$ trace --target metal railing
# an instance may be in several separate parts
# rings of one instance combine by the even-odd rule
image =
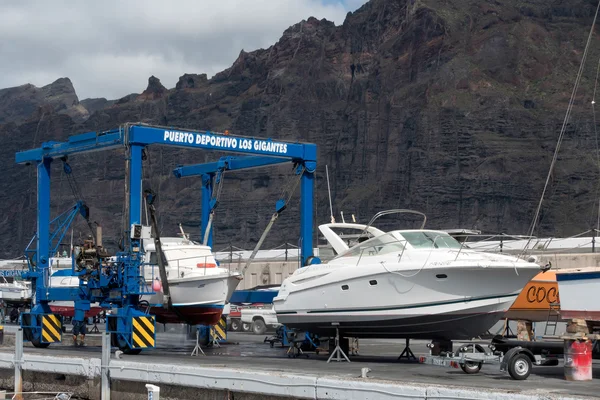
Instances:
[[[471,235],[467,234],[463,235],[452,235],[455,237],[463,238],[462,244],[471,250],[478,251],[483,251],[493,253],[507,253],[518,254],[519,256],[543,254],[571,253],[575,250],[586,250],[591,244],[591,251],[595,254],[595,236],[589,237],[582,237],[587,233],[596,231],[592,229],[573,236],[562,238],[539,238],[534,236],[518,235],[497,234],[483,235]],[[553,244],[561,243],[559,242],[581,238],[582,242],[572,246],[563,248],[558,246],[550,248]],[[481,240],[468,241],[472,238],[478,239],[485,238]],[[523,241],[523,247],[518,243]]]
[[[214,256],[210,255],[204,256],[198,256],[182,257],[175,259],[168,260],[166,264],[167,272],[167,277],[170,268],[176,268],[177,272],[177,278],[184,278],[186,272],[190,272],[197,271],[202,268],[205,277],[207,273],[207,268],[222,268],[218,265],[217,260]],[[184,261],[188,261],[190,260],[203,260],[202,267],[198,267],[199,262],[196,262],[196,267],[190,266],[184,266],[182,265]],[[144,263],[152,268],[152,278],[153,280],[155,275],[154,271],[159,265],[151,263]],[[229,266],[228,271],[231,275],[231,266]],[[215,265],[210,267],[207,267],[207,265]]]

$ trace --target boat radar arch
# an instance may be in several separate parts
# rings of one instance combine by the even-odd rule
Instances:
[[[359,239],[366,233],[368,232],[368,228],[372,226],[375,221],[379,218],[386,215],[393,214],[413,214],[418,215],[423,217],[423,221],[418,229],[422,229],[425,227],[427,219],[426,215],[423,213],[418,211],[407,209],[393,209],[381,211],[375,214],[371,219],[359,236]]]

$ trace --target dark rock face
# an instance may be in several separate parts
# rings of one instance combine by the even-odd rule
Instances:
[[[91,98],[85,99],[80,101],[80,104],[88,111],[90,115],[104,108],[108,107],[112,105],[117,101],[113,100],[108,100],[104,98]]]
[[[135,100],[141,101],[154,100],[158,99],[162,97],[167,93],[167,89],[163,86],[158,78],[151,76],[149,80],[147,89]]]
[[[71,117],[75,122],[81,122],[88,118],[89,113],[84,107],[80,105],[76,94],[70,79],[66,78],[60,78],[51,84],[38,88],[30,84],[4,89],[0,89],[0,124],[5,123],[21,123],[32,118],[39,118],[43,115],[47,116],[52,113],[56,113],[65,114]]]
[[[185,89],[189,89],[200,88],[208,83],[208,79],[206,74],[185,74],[180,77],[176,86],[177,90]]]
[[[316,224],[329,221],[325,164],[329,166],[334,213],[355,214],[359,221],[366,221],[377,211],[390,208],[413,208],[427,213],[430,228],[473,228],[491,232],[526,233],[541,193],[596,6],[587,0],[543,2],[538,0],[493,2],[474,0],[372,0],[347,18],[342,26],[311,18],[287,29],[278,42],[267,49],[241,53],[231,67],[208,80],[205,75],[183,74],[175,89],[166,90],[154,76],[142,95],[133,94],[104,106],[90,106],[91,116],[82,122],[55,108],[41,120],[30,110],[4,102],[8,88],[0,92],[0,132],[4,146],[0,166],[5,172],[1,195],[0,252],[5,255],[18,255],[35,229],[35,172],[33,167],[14,166],[14,152],[80,132],[114,128],[125,122],[142,122],[200,130],[229,131],[234,134],[318,143],[319,163],[316,180]],[[595,227],[598,207],[598,169],[595,132],[590,106],[596,68],[585,69],[571,122],[543,208],[538,235],[571,235]],[[292,178],[290,166],[227,174],[215,223],[215,251],[230,243],[239,247],[250,247],[259,239],[283,186]],[[177,165],[213,161],[221,155],[156,146],[148,149],[144,185],[159,192],[159,217],[165,234],[175,234],[179,222],[197,238],[200,216],[200,178],[174,179],[170,171]],[[103,224],[107,243],[114,245],[121,227],[124,163],[121,151],[73,156],[71,162],[94,220]],[[276,223],[266,247],[298,241],[298,196]],[[56,161],[53,184],[53,213],[61,211],[74,201]],[[589,60],[599,59],[598,46],[591,46]]]

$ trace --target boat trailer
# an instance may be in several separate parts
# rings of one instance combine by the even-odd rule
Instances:
[[[459,368],[467,374],[475,374],[479,372],[484,364],[490,364],[499,365],[500,371],[507,373],[513,380],[526,380],[532,372],[533,366],[557,366],[560,360],[565,358],[564,349],[564,340],[574,340],[582,339],[578,337],[561,337],[563,340],[525,341],[507,339],[501,336],[495,336],[489,344],[483,344],[479,342],[471,342],[460,345],[458,351],[435,351],[436,346],[433,342],[427,345],[432,355],[419,357],[419,363],[446,367]],[[588,338],[594,340],[592,345],[593,353],[593,358],[600,357],[600,335],[588,335]]]

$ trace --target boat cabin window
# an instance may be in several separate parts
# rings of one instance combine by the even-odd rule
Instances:
[[[423,231],[414,231],[412,232],[399,232],[413,248],[418,249],[448,248],[453,249],[460,249],[462,245],[448,234],[443,232]]]
[[[390,233],[388,233],[363,242],[343,253],[337,258],[346,257],[360,257],[379,256],[391,253],[399,253],[403,251],[404,247],[403,243]]]

